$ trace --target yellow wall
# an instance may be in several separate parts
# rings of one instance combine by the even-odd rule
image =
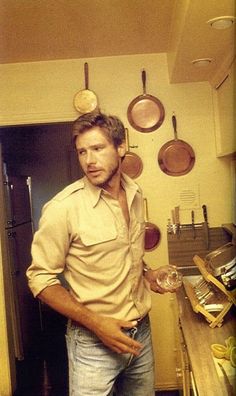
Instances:
[[[212,86],[207,82],[170,85],[169,81],[166,54],[143,55],[113,57],[90,59],[43,62],[7,65],[0,65],[1,78],[0,83],[0,125],[5,125],[74,120],[78,115],[73,107],[73,98],[76,92],[84,87],[83,65],[86,60],[89,64],[90,89],[96,92],[102,111],[118,115],[129,129],[130,145],[138,145],[138,148],[131,149],[142,158],[144,165],[143,173],[137,180],[148,200],[149,220],[157,224],[162,233],[162,239],[158,248],[146,254],[146,261],[153,267],[165,264],[168,260],[166,234],[167,220],[173,207],[180,204],[180,192],[187,188],[198,192],[195,207],[195,222],[203,221],[201,206],[204,202],[208,207],[209,223],[211,227],[232,221],[232,200],[230,166],[229,160],[216,158],[215,129]],[[173,357],[173,316],[171,310],[171,296],[155,295],[153,299],[152,324],[156,355],[157,377],[156,383],[159,388],[175,387],[175,365]],[[147,69],[147,92],[158,97],[163,103],[166,113],[165,121],[159,129],[151,133],[140,133],[131,128],[127,120],[126,113],[129,102],[142,92],[141,68]],[[171,119],[173,110],[176,115],[179,138],[188,142],[194,149],[196,156],[196,164],[190,173],[181,177],[171,177],[164,174],[157,165],[157,154],[162,145],[173,138]],[[189,222],[191,218],[191,210],[181,209],[180,214],[181,222]]]

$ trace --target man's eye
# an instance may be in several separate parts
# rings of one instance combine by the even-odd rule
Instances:
[[[81,156],[85,154],[85,150],[77,150],[78,155]]]

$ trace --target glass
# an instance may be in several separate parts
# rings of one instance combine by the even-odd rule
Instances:
[[[159,286],[163,289],[169,291],[173,291],[179,288],[182,284],[182,274],[178,271],[177,270],[175,266],[171,265],[164,265],[166,266],[159,267],[156,281]]]

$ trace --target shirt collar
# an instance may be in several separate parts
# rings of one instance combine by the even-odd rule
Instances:
[[[93,207],[95,207],[101,197],[101,194],[105,191],[101,188],[93,185],[85,175],[84,178],[84,184],[86,188],[89,193],[90,199]],[[141,193],[141,189],[140,188],[130,177],[123,173],[122,172],[121,182],[122,186],[125,190],[127,194],[128,199],[130,195],[133,198],[136,193]]]
[[[102,189],[99,187],[93,185],[85,175],[84,178],[84,183],[85,187],[89,193],[90,199],[93,207],[95,207],[99,200],[102,192]]]

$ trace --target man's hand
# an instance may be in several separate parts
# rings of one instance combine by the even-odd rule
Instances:
[[[147,279],[150,284],[150,287],[152,291],[160,294],[163,294],[167,292],[171,292],[172,293],[176,291],[177,290],[169,289],[163,289],[156,281],[157,278],[159,273],[159,269],[154,270],[150,269],[147,270],[145,274],[145,279]]]
[[[47,304],[52,308],[61,314],[84,326],[96,334],[101,341],[110,349],[120,354],[126,353],[130,353],[134,355],[138,355],[143,345],[123,333],[122,329],[130,329],[137,326],[137,321],[123,321],[99,315],[91,311],[80,303],[76,301],[74,297],[63,287],[57,284],[58,285],[53,285],[44,289],[39,295],[40,300]]]
[[[93,331],[102,342],[109,348],[119,354],[131,353],[132,354],[138,356],[142,348],[142,344],[136,341],[130,337],[125,334],[121,329],[130,329],[137,325],[137,321],[124,321],[106,317],[100,317],[100,321],[93,330]]]

